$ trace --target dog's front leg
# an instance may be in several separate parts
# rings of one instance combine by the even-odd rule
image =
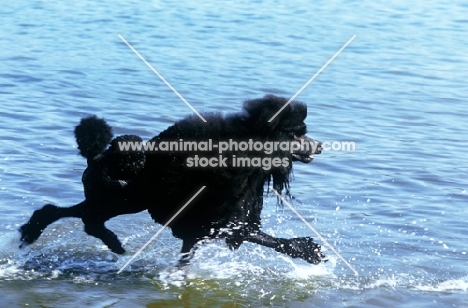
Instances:
[[[257,231],[250,234],[246,239],[247,241],[271,248],[275,249],[278,252],[286,254],[294,258],[300,258],[305,260],[310,263],[317,264],[325,260],[325,256],[320,250],[321,247],[313,241],[313,239],[309,237],[305,237],[288,239],[282,238],[276,238],[261,231]]]
[[[197,245],[196,245],[199,241],[199,239],[193,238],[185,238],[182,245],[181,252],[181,257],[178,263],[178,266],[182,267],[188,264],[193,257],[194,256]]]
[[[125,253],[125,249],[122,247],[121,243],[116,235],[111,231],[105,227],[104,222],[95,223],[90,223],[84,220],[85,225],[84,229],[86,233],[99,239],[101,239],[104,244],[106,244],[111,251],[118,254],[122,254]]]

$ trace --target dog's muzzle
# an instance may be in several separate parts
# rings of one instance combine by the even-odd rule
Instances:
[[[304,163],[309,163],[314,159],[313,154],[320,154],[323,149],[322,147],[322,143],[316,140],[310,138],[304,135],[299,137],[295,136],[294,135],[294,139],[291,143],[291,145],[293,161],[300,161]]]

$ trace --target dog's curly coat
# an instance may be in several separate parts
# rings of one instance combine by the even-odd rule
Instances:
[[[289,182],[293,159],[308,163],[312,160],[312,154],[320,153],[320,144],[305,136],[307,108],[303,103],[292,101],[273,121],[267,122],[288,100],[268,94],[262,99],[246,100],[242,112],[225,116],[217,113],[204,114],[207,124],[195,116],[190,116],[176,123],[149,141],[157,145],[164,141],[204,141],[212,139],[213,144],[231,139],[241,141],[261,141],[315,142],[317,146],[314,150],[301,148],[295,152],[277,150],[270,154],[257,151],[228,151],[222,154],[229,157],[287,158],[288,164],[270,168],[254,167],[234,167],[228,158],[226,167],[213,168],[189,167],[186,159],[196,155],[211,158],[219,155],[217,150],[188,152],[180,151],[122,151],[118,144],[124,142],[142,142],[140,137],[133,135],[123,135],[112,140],[112,129],[105,121],[94,116],[83,119],[75,129],[75,134],[81,155],[87,158],[88,167],[83,174],[82,181],[84,186],[85,200],[77,205],[65,208],[49,204],[34,212],[29,221],[20,228],[22,245],[34,243],[48,225],[63,217],[76,217],[82,219],[87,233],[100,239],[115,253],[125,253],[117,236],[103,224],[114,216],[148,210],[155,222],[165,224],[190,197],[204,185],[205,190],[199,195],[169,224],[174,236],[183,240],[182,249],[183,257],[188,259],[196,243],[205,239],[223,237],[231,249],[237,249],[244,240],[263,245],[295,258],[301,258],[315,265],[324,259],[319,246],[309,237],[288,239],[272,237],[260,230],[261,222],[260,216],[263,205],[264,184],[272,182],[277,191],[289,194]]]

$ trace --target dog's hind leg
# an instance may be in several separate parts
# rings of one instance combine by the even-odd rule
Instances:
[[[123,248],[121,243],[116,235],[110,230],[105,227],[104,222],[95,222],[89,223],[91,222],[84,221],[85,225],[84,229],[87,234],[95,237],[101,240],[113,252],[119,254],[125,253],[125,249]]]
[[[190,238],[190,239],[187,238],[183,240],[183,242],[181,250],[181,258],[179,259],[178,266],[184,266],[188,264],[193,257],[197,246],[196,245],[199,240]]]
[[[37,240],[47,226],[61,218],[68,217],[75,217],[80,218],[82,217],[83,209],[86,204],[86,200],[82,202],[73,206],[65,208],[56,206],[51,204],[46,204],[40,209],[35,211],[27,223],[21,226],[19,230],[21,234],[21,243],[20,247],[30,244]]]

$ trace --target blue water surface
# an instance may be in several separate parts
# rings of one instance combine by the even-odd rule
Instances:
[[[0,293],[5,306],[80,307],[220,307],[271,306],[294,307],[466,307],[468,276],[466,222],[468,215],[468,128],[467,119],[468,41],[468,4],[461,0],[411,3],[404,1],[273,1],[200,2],[128,1],[14,1],[3,3],[0,9],[0,192]],[[330,262],[316,267],[247,242],[233,253],[220,240],[200,247],[191,265],[183,270],[175,268],[181,243],[167,229],[121,275],[116,272],[159,228],[146,213],[115,218],[107,224],[123,241],[128,255],[118,256],[107,250],[98,240],[85,235],[80,220],[64,219],[50,226],[33,246],[20,250],[18,227],[26,221],[34,210],[49,202],[66,207],[82,200],[81,175],[87,163],[78,155],[72,130],[82,117],[93,114],[106,118],[116,134],[133,133],[147,140],[193,111],[118,37],[120,33],[197,111],[239,112],[243,101],[270,93],[290,98],[355,34],[355,39],[295,98],[308,104],[308,135],[318,140],[333,142],[355,142],[355,151],[327,151],[317,156],[311,165],[296,164],[292,186],[295,207],[359,273],[358,277],[324,244]],[[263,214],[264,231],[279,237],[316,236],[288,207],[278,211],[275,196],[269,196]]]

